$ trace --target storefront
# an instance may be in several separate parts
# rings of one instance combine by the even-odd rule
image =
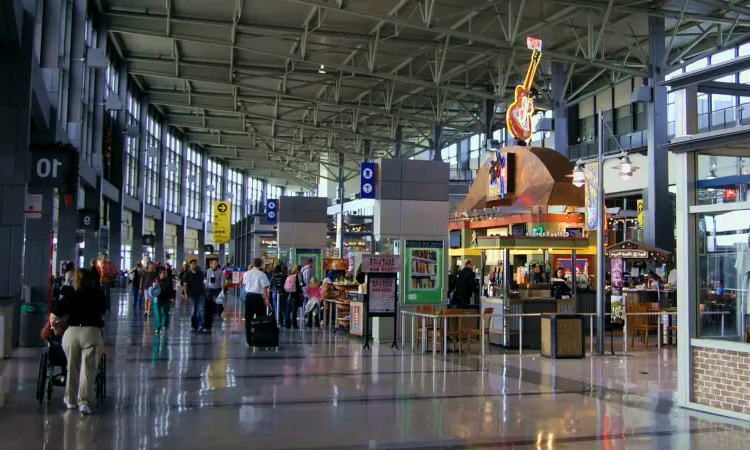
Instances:
[[[677,296],[680,313],[678,317],[678,400],[682,406],[750,421],[750,408],[747,395],[748,379],[750,375],[750,267],[750,199],[747,194],[750,180],[749,126],[677,138],[669,145],[677,164],[677,277],[680,287]]]
[[[479,171],[467,197],[449,223],[450,264],[461,267],[467,258],[472,260],[482,287],[481,306],[495,308],[495,312],[527,313],[590,312],[590,305],[577,305],[572,290],[562,295],[555,294],[555,271],[562,268],[569,286],[587,288],[595,283],[594,276],[595,233],[589,234],[585,225],[583,189],[575,188],[568,176],[573,170],[573,164],[562,155],[548,148],[505,147],[497,151]],[[493,319],[491,326],[491,341],[505,345],[518,346],[519,318],[510,320],[500,317]],[[537,346],[540,319],[536,318],[523,318],[524,346]]]

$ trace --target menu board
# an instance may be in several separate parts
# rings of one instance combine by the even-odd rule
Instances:
[[[362,272],[367,273],[397,273],[400,269],[400,260],[399,256],[393,255],[362,255]]]
[[[404,266],[405,270],[404,297],[404,303],[421,304],[439,304],[444,302],[444,281],[447,275],[444,271],[444,241],[414,241],[406,240],[405,245],[406,249]]]
[[[618,258],[614,258],[610,260],[611,268],[611,321],[614,323],[621,323],[624,315],[623,302],[623,295],[622,291],[623,285],[623,260]]]
[[[368,315],[372,316],[377,315],[390,315],[395,314],[396,308],[396,276],[368,276]]]

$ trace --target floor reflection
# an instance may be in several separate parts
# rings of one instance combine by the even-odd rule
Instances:
[[[750,437],[749,429],[676,408],[674,398],[677,368],[674,350],[627,357],[553,361],[530,355],[522,357],[508,354],[465,355],[444,360],[383,347],[363,352],[359,341],[325,331],[283,332],[278,352],[245,348],[241,307],[230,304],[211,335],[192,335],[185,305],[174,307],[171,329],[165,335],[155,335],[149,320],[131,310],[126,295],[119,296],[119,309],[107,319],[106,336],[108,363],[107,399],[88,418],[63,409],[61,388],[55,388],[51,404],[38,406],[34,400],[39,349],[19,349],[11,360],[0,364],[0,448],[93,449],[212,448],[420,449],[498,448],[563,449],[652,449],[725,448],[744,448]]]

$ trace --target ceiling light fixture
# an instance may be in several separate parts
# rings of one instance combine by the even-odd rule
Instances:
[[[714,164],[709,171],[706,177],[707,180],[712,180],[718,178],[716,171],[716,165]]]
[[[325,70],[325,66],[322,64],[321,64],[318,71],[319,74],[325,74],[326,72]]]
[[[582,187],[585,183],[585,177],[584,168],[582,162],[579,160],[576,164],[573,173],[573,177],[572,183],[577,187]]]

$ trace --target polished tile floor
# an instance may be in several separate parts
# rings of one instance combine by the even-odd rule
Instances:
[[[329,449],[470,449],[513,448],[546,449],[748,449],[750,430],[716,417],[697,414],[676,407],[672,401],[676,387],[675,350],[652,351],[634,356],[552,361],[532,355],[505,354],[450,356],[448,361],[379,346],[363,352],[361,342],[320,330],[284,332],[277,352],[245,348],[242,315],[235,304],[229,304],[223,321],[217,321],[211,335],[191,335],[186,305],[173,308],[173,324],[167,335],[156,336],[151,323],[132,311],[126,294],[119,294],[119,309],[108,318],[105,343],[109,362],[106,401],[96,405],[92,417],[64,410],[61,388],[56,388],[51,404],[40,406],[34,401],[39,349],[18,349],[11,360],[0,363],[0,449],[275,449],[298,448]]]

